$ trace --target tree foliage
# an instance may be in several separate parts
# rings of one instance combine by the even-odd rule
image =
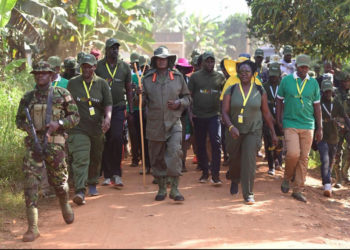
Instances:
[[[296,53],[305,53],[316,56],[321,54],[324,59],[340,62],[350,58],[350,33],[349,28],[350,22],[349,13],[349,0],[345,1],[347,4],[342,0],[247,0],[248,5],[251,9],[251,16],[248,23],[249,33],[250,37],[256,37],[272,44],[278,49],[284,45],[289,44],[293,46]]]

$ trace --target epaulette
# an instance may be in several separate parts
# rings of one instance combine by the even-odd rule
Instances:
[[[144,76],[144,78],[146,78],[153,75],[156,71],[156,69],[150,69]]]

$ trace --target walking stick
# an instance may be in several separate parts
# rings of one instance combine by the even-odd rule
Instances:
[[[136,63],[134,63],[134,70],[137,76],[138,80],[138,85],[141,91],[141,92],[139,95],[139,112],[140,126],[141,142],[142,160],[143,181],[143,183],[144,187],[146,184],[146,177],[145,162],[144,143],[143,125],[142,112],[142,88],[141,78],[142,78],[146,67],[145,66],[143,70],[141,76],[140,76],[138,71],[137,68]]]

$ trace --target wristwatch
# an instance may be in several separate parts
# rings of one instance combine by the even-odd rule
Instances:
[[[59,119],[61,120],[58,120],[58,123],[62,128],[64,124],[63,120]]]

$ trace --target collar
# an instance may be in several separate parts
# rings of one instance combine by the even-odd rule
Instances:
[[[293,74],[293,78],[295,79],[300,78],[297,74],[297,72],[296,70]],[[310,78],[309,74],[307,74],[305,78],[305,79],[309,80]]]

